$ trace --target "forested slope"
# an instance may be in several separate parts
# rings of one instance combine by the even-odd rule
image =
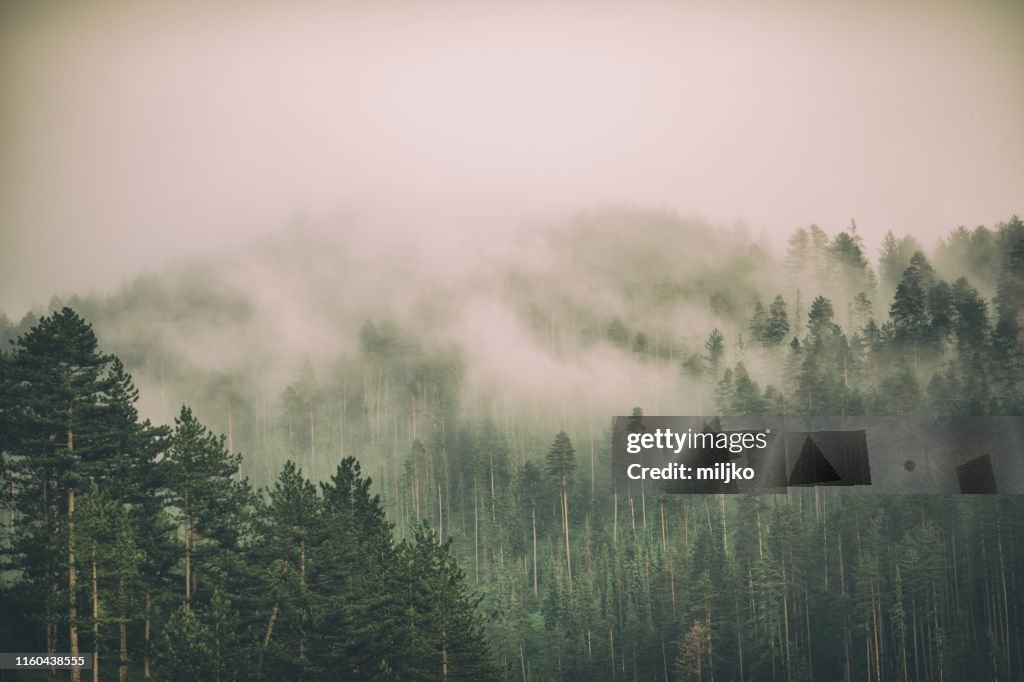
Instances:
[[[88,327],[69,309],[7,325],[6,336],[20,339],[3,357],[4,588],[6,649],[68,650],[73,631],[83,652],[99,647],[103,676],[149,668],[154,677],[308,679],[350,677],[551,679],[848,680],[1014,679],[1024,674],[1023,502],[1017,497],[858,496],[822,489],[759,497],[614,495],[610,481],[610,417],[640,407],[650,414],[885,415],[1021,415],[1024,408],[1024,225],[1017,217],[992,229],[958,230],[929,252],[911,238],[888,235],[874,267],[854,227],[830,237],[818,227],[795,231],[781,260],[743,233],[728,234],[666,214],[614,210],[585,216],[542,241],[549,258],[528,267],[511,260],[484,278],[414,296],[408,306],[349,304],[342,287],[317,304],[316,344],[293,348],[266,317],[265,301],[211,272],[201,278],[147,277],[108,297],[68,301],[125,361],[160,415],[163,403],[188,402],[169,429],[138,421],[128,371],[97,348]],[[311,273],[310,290],[338,281]]]

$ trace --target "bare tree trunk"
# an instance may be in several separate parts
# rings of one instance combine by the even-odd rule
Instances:
[[[147,591],[146,598],[146,616],[144,630],[144,653],[143,658],[144,678],[150,679],[149,658],[149,647],[151,639],[151,620],[152,598],[151,593]]]
[[[279,607],[277,603],[275,603],[268,621],[259,656],[259,662],[260,674],[263,675],[263,664],[265,652],[269,644],[274,626],[279,612]]]
[[[474,567],[475,581],[479,586],[479,529],[478,506],[478,488],[476,479],[474,479]]]
[[[192,609],[191,600],[191,549],[190,545],[191,531],[191,522],[189,510],[189,501],[187,490],[184,495],[184,519],[185,527],[184,532],[185,554],[185,597],[186,605],[190,613]]]
[[[316,481],[316,458],[315,435],[315,421],[314,412],[311,398],[311,403],[309,416],[310,436],[310,452],[311,462],[310,467],[311,477]]]
[[[68,508],[67,512],[68,534],[68,573],[69,595],[69,630],[70,650],[71,656],[78,656],[80,652],[78,639],[77,620],[76,585],[77,580],[75,564],[74,541],[75,537],[74,533],[75,487],[70,487],[68,491]],[[68,453],[72,453],[74,449],[74,436],[72,427],[73,409],[70,400],[67,407],[68,427],[66,437],[66,446]],[[81,678],[80,668],[73,668],[71,674],[73,682],[79,682]]]
[[[448,676],[448,660],[446,636],[446,630],[443,626],[441,631],[442,643],[442,681],[447,682]]]
[[[98,588],[97,563],[95,552],[95,548],[93,548],[91,565],[92,573],[92,593],[93,645],[93,682],[99,682],[99,611]]]
[[[56,652],[56,624],[52,622],[53,614],[52,608],[55,603],[55,599],[58,588],[56,581],[56,576],[47,568],[45,575],[49,590],[46,609],[47,618],[46,629],[47,651],[49,655],[53,656]],[[47,495],[48,485],[43,485],[43,502],[46,509],[46,526],[50,530],[50,508],[47,504]]]
[[[69,565],[68,569],[69,583],[69,635],[71,656],[78,656],[80,652],[79,647],[77,623],[76,587],[77,579],[75,565],[73,516],[75,509],[75,492],[73,487],[68,490],[68,555]],[[79,682],[81,678],[81,668],[73,667],[71,671],[72,682]],[[69,445],[71,436],[69,431]]]
[[[739,615],[739,607],[737,602],[736,607],[737,617],[736,619],[737,641],[739,661],[739,674],[740,682],[744,682],[744,657],[742,631],[742,626]]]
[[[784,644],[786,672],[788,678],[792,678],[790,651],[789,616],[788,603],[788,593],[789,593],[786,569],[786,563],[783,557],[781,562],[782,568],[783,592],[782,596],[783,600],[784,631],[785,639]]]
[[[617,493],[613,493],[613,546],[617,544],[618,506],[618,497]]]
[[[536,514],[535,505],[532,509],[532,529],[533,551],[533,587],[535,595],[538,595],[537,550]]]
[[[572,577],[569,532],[567,493],[567,481],[563,474],[562,481],[562,500],[566,550],[567,570],[570,592],[573,586]]]
[[[588,428],[590,440],[591,462],[591,495],[593,498],[595,491],[595,482],[596,478],[595,469],[595,447],[593,431],[593,425],[588,423]]]
[[[127,619],[125,607],[125,581],[122,576],[119,581],[119,678],[119,682],[126,682],[128,669],[127,640]]]
[[[879,634],[879,623],[878,612],[880,609],[880,597],[877,593],[877,590],[873,580],[872,583],[872,622],[874,649],[874,656],[876,679],[881,680],[880,661]]]
[[[615,652],[614,637],[613,624],[609,622],[609,638],[611,658],[611,674],[610,679],[615,679]]]
[[[227,445],[229,453],[234,453],[233,424],[233,412],[231,398],[229,394],[227,402]]]
[[[1009,613],[1006,574],[1000,523],[997,516],[997,542],[1000,565],[1000,574],[1003,602],[1003,627],[1005,640],[1006,674],[1007,679],[1012,679],[1011,660],[1012,645],[1009,632]]]
[[[345,387],[343,383],[342,388],[342,392],[339,419],[339,439],[340,457],[345,458],[345,430],[344,426],[346,415],[346,396]]]
[[[303,538],[300,542],[300,584],[303,594],[305,593],[306,579],[306,559],[305,542]],[[299,657],[301,661],[305,655],[306,633],[305,629],[306,613],[306,608],[302,609],[302,636],[299,643]]]

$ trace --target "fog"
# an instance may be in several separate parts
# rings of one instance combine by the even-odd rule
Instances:
[[[872,253],[884,231],[910,232],[927,245],[959,224],[990,224],[1019,210],[1024,177],[1024,96],[1020,6],[999,3],[825,6],[820,3],[529,3],[513,8],[465,3],[415,4],[237,3],[169,8],[99,1],[69,6],[4,3],[0,24],[0,307],[14,318],[53,295],[109,289],[135,274],[240,244],[308,219],[322,225],[350,225],[356,215],[401,235],[416,232],[457,245],[468,257],[496,231],[512,232],[598,205],[623,203],[676,210],[728,227],[741,223],[776,247],[792,229],[815,222],[835,232],[856,219]],[[362,258],[386,263],[388,255],[363,250]]]
[[[755,301],[785,296],[795,335],[802,335],[809,300],[819,292],[833,297],[838,322],[851,321],[854,290],[828,285],[811,273],[784,273],[782,253],[793,230],[816,222],[831,236],[855,224],[871,261],[886,231],[912,235],[929,250],[957,225],[994,224],[1021,210],[1024,164],[1021,10],[996,4],[841,7],[793,3],[662,4],[568,3],[501,8],[462,4],[257,4],[160,8],[103,1],[71,8],[4,6],[0,20],[0,310],[14,320],[60,295],[94,322],[103,347],[123,357],[142,389],[141,413],[165,423],[185,401],[219,430],[230,430],[230,395],[241,390],[257,412],[279,409],[283,390],[309,361],[321,386],[329,386],[340,362],[367,359],[358,334],[364,322],[395,325],[407,358],[457,356],[466,410],[559,423],[578,415],[597,422],[641,404],[652,413],[701,413],[713,403],[710,391],[679,374],[679,362],[698,356],[711,329],[723,330],[728,364],[743,361],[761,382],[780,382],[781,354],[747,353],[744,342]],[[622,349],[609,342],[609,324],[620,319],[632,339]],[[882,286],[873,308],[885,319],[892,287]],[[648,350],[635,353],[637,333],[647,336]],[[993,281],[976,282],[990,296]]]

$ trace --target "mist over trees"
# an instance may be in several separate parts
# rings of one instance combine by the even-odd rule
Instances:
[[[410,264],[409,278],[375,276],[340,245],[305,238],[279,244],[279,261],[258,250],[245,270],[230,262],[140,278],[107,297],[75,297],[13,323],[2,317],[0,335],[16,342],[0,356],[4,561],[4,650],[98,651],[102,679],[336,679],[486,679],[875,680],[1012,679],[1024,672],[1022,507],[1016,497],[863,497],[822,490],[763,497],[646,496],[611,490],[609,417],[618,413],[807,415],[1021,415],[1024,405],[1024,223],[1016,217],[992,228],[956,229],[931,252],[909,236],[887,235],[877,256],[867,253],[854,223],[832,235],[816,225],[796,230],[778,255],[741,232],[725,232],[668,213],[614,208],[581,215],[569,225],[539,235],[498,262],[434,264],[457,273],[439,284],[431,269]],[[340,249],[339,268],[318,268]],[[378,289],[359,287],[364,274]]]

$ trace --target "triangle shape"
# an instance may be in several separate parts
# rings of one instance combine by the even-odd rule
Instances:
[[[789,478],[787,485],[793,486],[812,485],[841,481],[841,478],[809,435],[805,440]]]

